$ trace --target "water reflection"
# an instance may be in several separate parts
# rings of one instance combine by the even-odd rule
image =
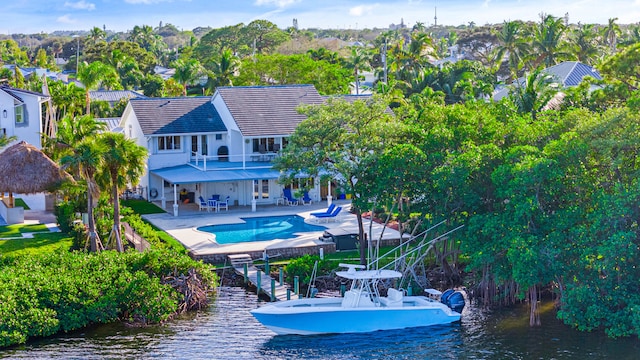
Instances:
[[[260,305],[255,295],[246,292],[242,289],[223,287],[215,303],[208,311],[190,315],[161,326],[145,328],[130,328],[120,324],[113,324],[36,341],[21,347],[0,351],[0,357],[16,359],[51,358],[86,359],[146,359],[150,358],[193,359],[427,359],[639,359],[640,343],[637,339],[611,340],[600,334],[579,333],[568,328],[555,319],[550,311],[542,317],[543,327],[531,329],[528,325],[528,312],[525,307],[503,311],[483,311],[473,306],[466,306],[461,323],[441,326],[358,334],[310,336],[276,336],[257,322],[248,311]]]

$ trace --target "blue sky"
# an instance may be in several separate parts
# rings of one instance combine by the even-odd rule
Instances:
[[[434,23],[434,10],[437,6],[438,24],[451,25],[467,24],[472,21],[479,25],[487,23],[499,23],[505,20],[537,20],[541,12],[558,16],[568,13],[571,23],[606,23],[608,19],[617,17],[620,24],[640,22],[640,0],[444,0],[262,0],[0,0],[0,34],[49,32],[57,30],[88,30],[95,26],[117,31],[125,31],[136,25],[158,26],[160,22],[173,24],[179,28],[189,30],[199,26],[221,27],[249,22],[256,19],[267,19],[282,28],[291,26],[293,17],[297,19],[300,28],[363,28],[384,27],[401,21],[410,26],[419,21],[429,26]]]

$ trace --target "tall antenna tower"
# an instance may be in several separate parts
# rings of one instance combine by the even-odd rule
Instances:
[[[438,6],[434,7],[434,26],[438,27],[437,26],[437,7]]]

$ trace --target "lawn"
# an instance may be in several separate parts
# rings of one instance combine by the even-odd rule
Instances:
[[[154,204],[145,200],[130,199],[132,200],[122,200],[121,203],[122,205],[130,208],[136,213],[140,215],[153,214],[161,213],[165,213],[166,211]]]
[[[22,233],[38,232],[44,232],[49,231],[47,227],[43,224],[33,224],[27,225],[19,224],[10,225],[0,226],[0,238],[22,237],[21,236]]]
[[[57,232],[50,232],[52,233],[34,234],[34,238],[30,238],[6,240],[0,240],[0,254],[13,256],[20,255],[31,255],[43,253],[50,253],[60,249],[67,251],[72,247],[72,237],[66,234]]]

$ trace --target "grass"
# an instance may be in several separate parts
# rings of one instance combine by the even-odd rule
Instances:
[[[19,256],[26,255],[33,255],[45,253],[50,253],[60,249],[68,252],[72,245],[72,237],[67,234],[57,232],[53,233],[34,234],[34,238],[30,238],[9,240],[0,240],[0,254],[3,255]]]
[[[31,224],[29,225],[16,224],[10,225],[0,226],[0,238],[21,237],[21,233],[42,232],[49,231],[47,227],[43,224]]]
[[[161,213],[165,213],[166,211],[154,204],[145,200],[129,199],[131,200],[122,200],[121,203],[122,205],[130,208],[136,213],[140,215],[153,214]]]
[[[14,200],[16,208],[17,207],[23,207],[25,211],[26,210],[31,210],[29,206],[26,204],[22,198],[17,198]]]

